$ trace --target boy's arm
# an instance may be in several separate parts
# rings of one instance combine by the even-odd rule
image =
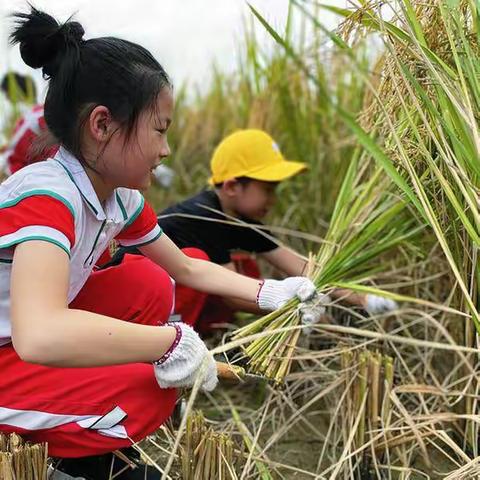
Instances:
[[[276,268],[290,276],[297,276],[306,275],[306,270],[307,262],[306,258],[291,249],[284,247],[279,247],[271,251],[260,254],[258,254]],[[376,313],[387,310],[392,310],[396,308],[395,302],[373,295],[357,293],[347,289],[334,289],[329,292],[330,297],[348,305],[355,306],[359,306],[373,313]]]
[[[337,288],[329,292],[329,296],[335,300],[339,300],[343,303],[353,306],[360,306],[366,309],[367,303],[367,298],[366,294],[357,293],[347,289],[341,289]]]
[[[301,276],[306,274],[306,268],[307,262],[306,258],[291,249],[282,246],[270,251],[259,254],[260,257],[264,259],[273,266],[282,272],[290,276]]]

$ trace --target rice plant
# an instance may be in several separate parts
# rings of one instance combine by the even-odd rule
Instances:
[[[434,262],[447,271],[434,297],[437,311],[446,306],[452,310],[442,315],[442,336],[469,352],[459,363],[453,364],[447,380],[462,389],[454,401],[443,405],[450,413],[442,417],[444,421],[455,418],[453,428],[439,431],[430,423],[419,426],[415,417],[394,393],[389,400],[396,400],[397,415],[407,421],[394,443],[402,446],[389,454],[388,463],[391,467],[400,460],[398,471],[411,472],[415,444],[420,445],[425,465],[431,468],[431,449],[437,449],[446,457],[446,445],[455,450],[453,457],[466,449],[474,455],[477,451],[478,431],[475,419],[478,390],[476,340],[478,321],[479,266],[478,259],[479,222],[478,81],[478,5],[468,2],[412,2],[408,0],[383,4],[365,2],[349,10],[328,6],[346,19],[339,32],[326,32],[310,8],[313,2],[292,1],[316,27],[330,37],[333,44],[354,64],[367,89],[361,115],[350,112],[332,98],[331,106],[356,137],[361,150],[362,162],[351,168],[356,175],[360,170],[359,165],[376,163],[383,188],[372,194],[379,206],[387,213],[392,197],[406,214],[401,221],[393,212],[375,223],[376,213],[361,194],[350,195],[355,186],[346,174],[326,237],[329,246],[322,246],[314,261],[319,269],[310,273],[321,290],[336,285],[373,292],[359,284],[371,281],[375,273],[396,272],[403,247],[387,256],[381,249],[375,257],[381,259],[380,271],[371,271],[369,251],[363,244],[359,251],[366,254],[358,259],[347,241],[362,241],[362,230],[372,223],[371,239],[377,247],[376,233],[383,239],[382,231],[411,223],[412,235],[421,232],[422,239],[416,238],[410,249],[418,252],[423,270],[413,273],[417,277],[428,276]],[[293,303],[282,311],[266,317],[240,330],[236,338],[262,331],[272,333],[246,346],[252,367],[281,380],[290,367],[299,333],[291,329],[300,323]],[[356,437],[340,435],[344,454],[334,462],[333,472],[357,472],[369,479],[373,471],[361,473],[361,466],[352,462],[352,444],[365,451],[378,441],[365,441],[363,414],[359,409]],[[355,47],[372,33],[383,40],[384,50],[368,70],[356,62]],[[308,63],[289,41],[276,32],[255,9],[254,14],[308,77],[315,82]],[[416,391],[422,398],[419,407],[429,412],[429,418],[442,419],[441,413],[432,413],[423,397],[436,389],[427,385]],[[435,380],[444,366],[438,359],[428,365],[429,381]],[[360,378],[370,381],[371,373],[363,360],[356,363]],[[474,472],[475,465],[469,452],[466,467],[457,470]],[[355,220],[358,212],[353,206],[357,197],[364,215]],[[397,350],[404,364],[409,365],[409,357]],[[406,398],[415,396],[415,391],[405,388]],[[385,467],[375,464],[378,479]],[[454,468],[447,478],[461,478]],[[320,326],[322,331],[342,328]],[[410,288],[410,301],[415,301],[412,294],[417,288]],[[348,196],[351,203],[344,203],[343,195]],[[408,239],[410,235],[405,232],[399,238]],[[413,255],[410,271],[415,271]]]
[[[177,93],[175,119],[169,132],[172,154],[171,162],[177,173],[175,188],[169,191],[155,190],[149,193],[150,200],[160,208],[206,187],[210,159],[215,147],[226,135],[239,128],[262,128],[273,136],[287,158],[307,162],[310,171],[280,186],[277,205],[274,213],[275,227],[288,229],[292,234],[287,240],[292,246],[303,251],[317,245],[311,238],[323,234],[354,147],[352,135],[319,91],[284,51],[261,45],[255,37],[251,19],[245,21],[245,42],[239,49],[239,63],[237,72],[229,77],[215,67],[211,84],[205,94],[201,88],[196,94],[187,94],[187,85]],[[364,86],[355,74],[353,67],[343,58],[330,51],[313,49],[307,40],[298,37],[293,26],[296,13],[291,7],[289,22],[285,27],[285,34],[296,41],[297,46],[308,58],[317,82],[341,103],[355,111],[361,110]],[[366,62],[366,52],[358,51],[358,62]],[[305,240],[294,232],[310,233],[309,239]],[[320,46],[324,40],[322,35],[316,41]]]

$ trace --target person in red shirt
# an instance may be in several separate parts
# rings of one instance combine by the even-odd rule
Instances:
[[[1,89],[11,103],[19,110],[20,116],[16,122],[10,140],[4,148],[2,153],[3,172],[8,176],[29,164],[46,159],[54,155],[58,149],[58,145],[50,146],[41,146],[47,128],[44,116],[44,108],[42,104],[31,105],[36,102],[36,89],[31,77],[14,72],[8,72],[2,80]]]

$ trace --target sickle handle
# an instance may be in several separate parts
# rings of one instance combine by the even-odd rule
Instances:
[[[222,362],[216,361],[218,377],[221,379],[236,382],[238,382],[244,379],[246,375],[246,370],[242,367],[233,365]]]

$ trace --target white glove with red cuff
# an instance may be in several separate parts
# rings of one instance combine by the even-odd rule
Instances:
[[[365,307],[366,311],[372,314],[377,314],[385,312],[394,310],[398,308],[398,304],[394,300],[372,294],[367,294],[366,299]]]
[[[161,388],[172,388],[193,386],[199,374],[203,376],[201,388],[206,391],[212,391],[218,383],[216,362],[204,343],[200,338],[193,328],[186,324],[179,322],[172,324],[167,324],[167,326],[173,326],[178,331],[175,340],[167,352],[157,361],[153,363],[156,378],[158,383]]]
[[[273,311],[282,307],[290,300],[295,297],[303,302],[313,298],[316,293],[316,287],[307,277],[290,277],[280,281],[268,279],[264,280],[257,294],[257,304],[261,310]]]

